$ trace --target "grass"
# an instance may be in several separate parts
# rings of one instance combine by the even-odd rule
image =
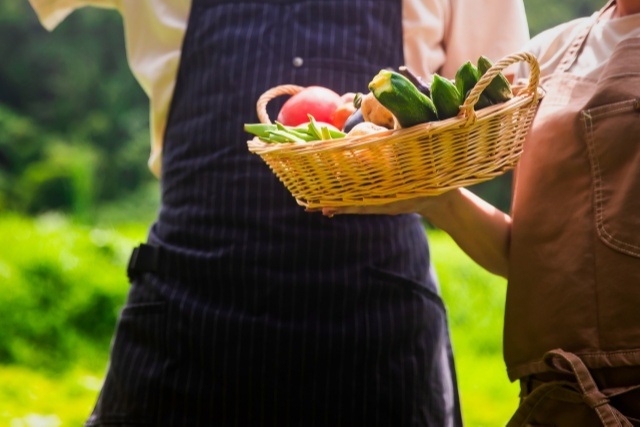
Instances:
[[[467,427],[493,427],[505,425],[517,404],[518,386],[508,381],[502,359],[502,320],[506,287],[505,280],[487,273],[468,259],[446,234],[433,230],[428,230],[432,248],[432,256],[440,281],[443,298],[447,304],[465,423]],[[80,426],[89,414],[96,399],[107,363],[108,344],[104,343],[98,348],[91,347],[90,351],[76,350],[87,355],[69,368],[57,370],[29,368],[21,364],[0,365],[0,427],[53,427]],[[142,239],[146,232],[145,225],[113,226],[108,232],[117,254],[118,240],[129,241]],[[28,223],[0,216],[0,231],[8,222],[12,231],[18,225],[38,241],[43,239],[42,226],[36,227]],[[73,235],[84,233],[83,229],[62,222],[61,229],[67,240]],[[9,251],[0,249],[0,268],[3,256],[8,262],[22,246],[16,240]],[[63,239],[52,253],[68,251]],[[122,264],[114,267],[119,275],[125,261],[117,261]],[[12,275],[0,270],[0,279]],[[76,236],[75,241],[83,242],[82,238]],[[47,241],[51,242],[51,234],[47,234]]]
[[[0,366],[0,403],[0,426],[7,427],[44,427],[81,426],[92,409],[95,400],[102,380],[101,373],[89,371],[79,368],[68,371],[57,375],[23,368],[19,366]]]
[[[429,229],[428,233],[432,249],[432,258],[439,277],[443,299],[447,305],[459,384],[463,416],[466,427],[491,427],[504,426],[517,406],[519,387],[516,383],[509,383],[502,357],[502,333],[504,304],[506,293],[506,280],[485,271],[466,256],[445,233]]]

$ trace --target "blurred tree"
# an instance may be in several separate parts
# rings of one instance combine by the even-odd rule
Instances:
[[[72,148],[66,155],[85,158],[83,146],[94,152],[92,164],[93,178],[86,182],[92,186],[81,190],[91,192],[97,202],[111,201],[135,190],[154,179],[145,167],[149,150],[148,109],[147,98],[127,67],[121,20],[117,12],[88,8],[71,16],[50,35],[41,26],[27,1],[0,2],[0,38],[11,42],[0,44],[0,55],[8,59],[0,69],[0,106],[5,112],[9,109],[23,122],[27,116],[32,126],[37,122],[38,135],[29,130],[28,144],[19,144],[14,139],[16,131],[0,133],[0,183],[19,179],[10,172],[24,173],[27,169],[25,163],[34,161],[36,157],[45,162],[50,161],[59,164],[48,168],[39,164],[41,172],[46,168],[52,179],[59,181],[60,160],[42,153],[33,153],[33,146],[45,151],[44,141],[54,138]],[[60,200],[57,208],[72,212],[78,197],[67,197]],[[4,124],[16,128],[5,119]],[[10,169],[6,157],[11,157]],[[73,192],[81,188],[75,185]]]
[[[80,361],[103,369],[103,358],[106,354],[118,313],[129,289],[124,268],[133,240],[111,230],[76,225],[62,215],[52,214],[41,215],[34,219],[2,213],[0,224],[0,308],[0,365],[17,364],[33,369],[62,372]]]
[[[577,17],[588,16],[603,6],[607,2],[604,0],[565,0],[561,1],[553,0],[524,0],[531,35],[533,36],[544,30]]]

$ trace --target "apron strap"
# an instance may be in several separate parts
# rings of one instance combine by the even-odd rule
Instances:
[[[572,401],[579,402],[581,401],[595,411],[604,427],[633,427],[629,419],[610,404],[610,398],[633,390],[640,389],[640,385],[600,390],[584,363],[577,355],[558,349],[546,353],[543,360],[554,372],[571,375],[576,381],[553,381],[547,382],[534,389],[531,393],[526,396],[507,425],[507,427],[526,427],[528,422],[535,413],[540,403],[556,394],[569,395],[573,397]]]
[[[609,0],[605,6],[601,8],[594,18],[589,21],[586,26],[584,26],[579,34],[575,38],[570,46],[564,54],[562,59],[556,70],[558,72],[565,72],[571,67],[579,55],[586,39],[592,28],[601,18],[606,11],[611,7],[615,5],[615,0]]]

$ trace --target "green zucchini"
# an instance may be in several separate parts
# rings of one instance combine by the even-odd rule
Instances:
[[[415,85],[408,79],[400,73],[390,70],[381,70],[371,81],[368,86],[370,90],[379,102],[393,114],[401,128],[407,128],[422,123],[438,120],[438,116],[436,108],[431,99],[419,91]]]
[[[493,102],[485,95],[484,90],[480,95],[477,102],[474,105],[474,110],[479,110],[489,106],[493,105]],[[468,98],[469,94],[471,91],[470,89],[465,96],[465,101],[467,97]]]
[[[511,85],[502,72],[499,72],[496,76],[487,86],[483,92],[493,103],[499,103],[507,101],[513,98],[513,95]],[[477,67],[481,78],[493,65],[491,61],[486,56],[480,56],[477,62]]]
[[[479,73],[475,65],[468,61],[457,70],[455,77],[455,83],[456,87],[460,93],[464,95],[465,100],[469,92],[477,83],[479,79]]]
[[[457,116],[459,112],[459,108],[463,101],[462,96],[452,81],[437,74],[434,74],[431,86],[431,98],[436,108],[439,119],[443,120],[449,118]]]
[[[475,86],[479,80],[480,76],[479,72],[476,66],[469,61],[466,61],[457,71],[455,77],[455,83],[457,88],[463,96],[463,102],[466,101],[471,91]],[[479,110],[493,104],[493,103],[484,92],[480,94],[478,101],[474,104],[474,110]]]

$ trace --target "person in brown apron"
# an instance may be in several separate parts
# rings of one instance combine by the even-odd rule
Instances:
[[[551,69],[543,67],[541,85],[546,91],[526,142],[523,155],[516,170],[511,216],[503,214],[465,189],[458,189],[437,197],[418,198],[383,206],[323,209],[325,215],[348,213],[387,213],[418,212],[449,234],[476,261],[487,269],[508,279],[504,337],[504,353],[509,379],[521,383],[521,403],[507,427],[546,426],[640,426],[640,38],[635,24],[628,38],[625,33],[595,78],[574,73],[571,68],[582,55],[593,55],[597,47],[588,43],[590,31],[598,24],[610,19],[640,19],[640,0],[611,1],[572,34],[573,41],[565,51],[555,52],[553,46],[546,46],[546,52],[563,58]]]

